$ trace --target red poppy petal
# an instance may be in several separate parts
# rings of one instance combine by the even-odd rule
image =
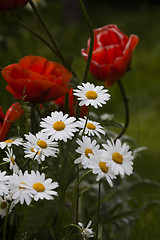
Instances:
[[[5,139],[6,137],[10,128],[12,123],[13,123],[19,118],[23,115],[24,111],[22,107],[19,103],[15,103],[11,105],[11,106],[6,113],[5,117],[4,118],[3,124],[0,129],[0,141],[6,140]]]

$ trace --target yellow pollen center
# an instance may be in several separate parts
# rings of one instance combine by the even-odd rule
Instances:
[[[3,142],[7,143],[11,143],[15,141],[13,140],[9,139]]]
[[[89,155],[90,154],[94,155],[92,149],[88,148],[85,149],[85,154],[87,158],[90,158]]]
[[[45,190],[45,188],[43,184],[38,182],[38,183],[33,184],[33,189],[37,191],[38,192],[44,192]]]
[[[97,93],[95,91],[89,90],[91,91],[87,91],[86,94],[85,94],[88,99],[96,99],[97,97]]]
[[[25,187],[23,187],[19,186],[19,189],[25,189]],[[22,183],[20,184],[26,185],[26,183]]]
[[[0,205],[1,210],[2,209],[6,209],[7,207],[7,202],[6,201],[2,201]]]
[[[118,164],[121,164],[123,161],[123,157],[120,153],[116,152],[114,154],[113,152],[112,159],[112,160]]]
[[[106,166],[106,162],[99,162],[99,167],[101,168],[102,172],[107,173],[108,171],[108,167]]]
[[[47,143],[46,142],[42,140],[38,140],[37,143],[38,146],[43,149],[47,148]]]
[[[91,123],[87,123],[86,127],[89,129],[94,130],[96,129],[96,126],[95,125]]]
[[[35,152],[34,148],[29,149],[32,151],[30,152]]]
[[[15,165],[15,161],[13,157],[11,156],[10,158],[13,165]]]
[[[53,127],[56,131],[60,131],[64,129],[65,128],[65,124],[61,121],[56,121],[53,125]]]

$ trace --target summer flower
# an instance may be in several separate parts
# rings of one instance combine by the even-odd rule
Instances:
[[[57,182],[52,182],[52,180],[51,178],[45,179],[45,175],[43,172],[41,175],[39,171],[33,172],[35,171],[31,171],[31,172],[30,176],[28,180],[28,184],[32,190],[34,195],[33,197],[35,201],[39,201],[37,200],[42,199],[52,200],[54,199],[53,196],[58,196],[58,194],[54,189],[58,187],[59,186]]]
[[[8,194],[8,184],[9,176],[6,176],[6,171],[1,172],[0,170],[0,196],[3,196],[4,194]]]
[[[79,118],[79,121],[77,121],[78,127],[83,129],[80,132],[80,136],[83,132],[84,126],[85,128],[84,135],[85,134],[89,136],[93,136],[95,135],[99,138],[101,138],[101,135],[99,133],[103,134],[104,136],[105,134],[105,130],[104,132],[102,125],[101,127],[100,123],[93,121],[92,121],[88,119],[87,121],[86,128],[85,125],[86,121],[86,117],[85,116],[83,120],[83,118]]]
[[[81,233],[84,240],[91,237],[94,237],[94,233],[92,229],[93,228],[89,228],[91,225],[92,222],[91,219],[85,228],[81,222],[78,222],[78,226],[79,225],[81,229]]]
[[[94,44],[91,62],[90,67],[90,72],[98,79],[105,82],[106,87],[110,87],[123,76],[128,69],[129,69],[132,57],[132,53],[138,43],[139,39],[138,36],[133,34],[128,37],[118,29],[116,25],[112,24],[100,28],[94,29]],[[88,47],[86,52],[83,48],[81,52],[86,61],[88,57],[89,48],[90,44],[90,38],[88,41]]]
[[[56,111],[51,113],[51,117],[49,116],[48,115],[45,119],[44,117],[40,123],[40,125],[43,129],[41,130],[49,136],[50,136],[57,141],[58,140],[62,140],[67,143],[67,139],[71,139],[74,135],[74,133],[78,130],[77,127],[76,118],[74,117],[68,117],[68,114],[63,115],[63,112],[58,112]]]
[[[58,147],[57,149],[58,143],[53,141],[53,139],[49,138],[47,134],[42,132],[39,132],[35,135],[31,134],[33,133],[25,134],[25,138],[27,139],[27,143],[24,143],[24,151],[26,155],[25,154],[25,158],[28,157],[33,158],[37,152],[37,157],[36,155],[35,159],[43,161],[45,160],[45,156],[47,157],[51,156],[56,157],[56,155],[58,152]]]
[[[7,156],[6,158],[2,158],[4,159],[2,160],[10,163],[10,169],[12,169],[14,173],[18,173],[19,172],[19,168],[16,163],[15,159],[16,157],[13,153],[13,149],[8,148],[7,150],[9,151],[5,151],[5,152]]]
[[[50,61],[42,57],[38,56],[26,56],[20,60],[19,63],[12,64],[2,69],[1,73],[3,77],[7,83],[6,89],[16,98],[24,101],[40,103],[57,99],[70,91],[69,85],[71,74],[64,66],[58,63]]]
[[[103,151],[102,149],[101,154],[95,155],[90,155],[91,161],[89,163],[89,168],[92,169],[93,174],[98,174],[97,178],[95,179],[98,181],[103,178],[105,177],[111,187],[113,187],[113,183],[112,180],[116,178],[115,174],[114,173],[109,166],[106,161],[103,157],[103,153],[104,149]]]
[[[0,148],[3,149],[6,147],[11,147],[12,145],[16,145],[17,146],[22,145],[23,141],[23,139],[21,138],[11,138],[9,139],[8,139],[2,142],[0,142]]]
[[[30,178],[30,174],[29,176],[28,171],[26,171],[25,170],[24,175],[20,169],[19,174],[15,174],[15,172],[11,177],[10,175],[9,182],[10,194],[13,200],[14,204],[17,204],[19,201],[21,205],[25,203],[24,202],[28,205],[30,205],[31,201],[33,197],[33,191],[28,185],[28,179]]]
[[[125,143],[122,144],[120,140],[118,139],[117,139],[115,144],[112,139],[111,141],[107,140],[107,144],[102,144],[105,150],[103,153],[103,156],[106,162],[107,162],[107,166],[111,168],[111,169],[114,173],[116,175],[120,174],[122,178],[123,176],[124,178],[124,174],[130,175],[133,171],[133,166],[132,168],[133,162],[133,158],[132,153],[133,152],[129,151],[129,145],[128,145]]]
[[[76,141],[79,146],[77,150],[75,151],[78,153],[82,155],[73,162],[76,164],[80,163],[82,164],[84,169],[86,169],[87,168],[90,161],[90,154],[94,155],[95,154],[99,154],[99,152],[102,151],[98,149],[101,147],[97,144],[96,140],[90,141],[92,140],[88,137],[87,136],[83,136],[82,138],[82,142],[80,139],[76,139],[78,140]]]
[[[74,89],[73,91],[75,96],[77,96],[77,98],[80,102],[79,103],[80,106],[86,105],[86,106],[90,105],[96,108],[101,107],[102,107],[102,104],[106,104],[106,100],[107,102],[110,98],[110,94],[106,93],[109,91],[106,89],[102,89],[105,87],[101,86],[93,86],[95,85],[88,82],[86,83],[82,83],[82,85],[78,85],[77,88],[79,89]]]
[[[21,105],[17,102],[18,103],[14,103],[10,106],[5,115],[3,114],[1,106],[0,109],[0,141],[4,141],[6,138],[12,124],[23,115],[24,111]]]
[[[8,202],[6,197],[2,197],[4,198],[0,197],[0,214],[1,218],[2,218],[6,216],[8,205],[9,207],[9,202]],[[9,213],[11,213],[12,210],[14,206],[15,206],[13,202],[12,202],[9,209]]]

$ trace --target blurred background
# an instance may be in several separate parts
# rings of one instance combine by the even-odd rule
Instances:
[[[133,54],[131,69],[122,79],[129,100],[130,110],[130,123],[126,134],[136,141],[137,146],[146,146],[148,149],[142,153],[140,157],[134,162],[134,169],[141,178],[149,179],[153,181],[160,181],[160,165],[159,161],[160,151],[160,120],[160,45],[160,2],[151,0],[137,0],[133,1],[129,0],[98,0],[85,0],[85,4],[94,28],[101,27],[108,24],[116,24],[120,30],[127,35],[134,34],[138,35],[140,40]],[[85,61],[81,55],[81,49],[87,47],[87,41],[89,37],[88,29],[80,10],[77,1],[69,0],[61,0],[57,1],[49,0],[39,0],[38,7],[56,40],[58,45],[67,60],[72,61],[72,67],[77,74],[78,78],[82,78],[85,65]],[[59,62],[56,56],[41,42],[16,23],[9,11],[0,13],[0,66],[4,67],[10,64],[18,62],[20,58],[26,55],[37,55],[42,56],[50,60]],[[159,203],[160,195],[160,189],[151,184],[145,184],[138,187],[135,197],[143,201],[147,200],[151,200],[150,206],[140,216],[134,224],[132,229],[132,233],[128,239],[134,239],[149,240],[160,239],[159,217],[160,211]],[[116,121],[124,123],[124,109],[117,83],[108,90],[112,97],[111,101],[103,109],[106,113],[113,114]],[[14,11],[16,16],[33,29],[40,33],[44,37],[46,37],[45,33],[39,22],[29,7]],[[4,113],[14,100],[9,93],[5,90],[6,83],[0,76],[0,103]],[[104,84],[99,82],[89,73],[88,80],[97,84]]]

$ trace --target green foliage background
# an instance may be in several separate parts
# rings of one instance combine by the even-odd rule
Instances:
[[[113,6],[102,1],[86,1],[87,10],[94,27],[95,28],[103,26],[107,24],[117,24],[120,30],[129,35],[133,33],[138,35],[140,39],[133,55],[132,68],[122,79],[125,88],[130,102],[130,123],[126,134],[135,140],[138,146],[146,146],[149,148],[134,162],[134,168],[136,172],[142,179],[147,178],[152,180],[159,181],[159,173],[160,165],[159,161],[160,151],[160,139],[159,141],[160,131],[159,123],[160,115],[160,100],[159,96],[160,82],[160,5],[150,6],[145,1],[141,4],[133,5],[125,7],[125,4]],[[79,10],[75,7],[76,14],[71,11],[70,7],[62,1],[46,1],[46,6],[39,8],[64,55],[69,61],[73,61],[73,68],[79,78],[83,78],[83,73],[85,62],[80,53],[82,48],[86,48],[89,35],[88,29]],[[59,61],[53,53],[36,38],[16,24],[14,20],[11,16],[10,12],[2,12],[0,15],[0,65],[5,66],[19,61],[19,59],[26,55],[39,55],[53,61]],[[159,205],[160,195],[160,190],[151,184],[143,183],[137,187],[132,195],[138,203],[136,206],[145,206],[143,210],[136,217],[136,221],[128,222],[129,234],[127,235],[120,231],[115,239],[137,240],[141,239],[146,240],[160,240],[159,219],[160,209]],[[124,122],[124,110],[123,105],[117,84],[109,89],[112,99],[101,111],[106,113],[115,114],[114,119],[119,122]],[[46,38],[45,34],[40,24],[32,12],[25,9],[14,11],[18,17]],[[0,77],[0,103],[4,113],[14,100],[9,93],[5,91],[5,81]],[[89,73],[88,80],[97,84],[101,84]],[[118,227],[124,229],[120,223]],[[133,212],[129,214],[133,217]],[[108,206],[104,206],[104,210]]]

